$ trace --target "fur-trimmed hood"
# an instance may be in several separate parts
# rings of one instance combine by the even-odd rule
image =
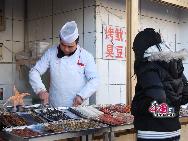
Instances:
[[[177,59],[185,60],[188,56],[188,50],[186,49],[182,49],[176,52],[169,51],[167,52],[162,52],[164,51],[159,52],[151,53],[151,55],[147,57],[147,60],[150,61],[162,61],[169,62],[174,59],[179,60]]]

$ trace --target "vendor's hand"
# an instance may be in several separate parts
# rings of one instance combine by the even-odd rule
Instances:
[[[83,98],[80,96],[78,95],[77,94],[73,100],[73,106],[76,107],[82,104],[83,102]]]
[[[48,104],[49,96],[48,92],[46,91],[40,91],[38,94],[39,98],[40,98],[44,105]]]

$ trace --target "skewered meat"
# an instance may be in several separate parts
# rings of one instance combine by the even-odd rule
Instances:
[[[54,132],[52,133],[59,132],[63,132],[65,130],[63,124],[56,124],[50,123],[49,125],[45,126],[45,131],[50,132]]]
[[[26,127],[27,128],[21,129],[12,129],[11,133],[16,135],[18,136],[25,137],[29,137],[38,136],[41,134],[37,132],[30,129]]]
[[[118,104],[114,105],[103,106],[99,107],[100,111],[104,112],[106,114],[104,115],[99,117],[99,120],[103,122],[111,125],[115,125],[128,124],[133,123],[134,116],[130,114],[130,107],[131,109],[130,105]]]
[[[107,114],[111,114],[115,112],[124,113],[130,113],[130,109],[131,109],[130,105],[126,105],[116,104],[117,105],[104,106],[100,107],[100,111],[101,111]]]
[[[99,117],[99,119],[100,121],[110,125],[120,125],[124,124],[124,120],[123,122],[122,118],[116,117],[116,118],[110,115],[106,114],[105,114]]]
[[[27,124],[27,121],[23,118],[17,115],[18,114],[9,113],[7,114],[2,114],[1,117],[1,121],[3,124],[4,125],[7,127],[14,126],[22,126]]]

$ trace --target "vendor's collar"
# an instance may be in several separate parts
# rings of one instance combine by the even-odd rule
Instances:
[[[61,58],[65,56],[70,56],[74,54],[76,52],[77,48],[75,49],[76,50],[71,53],[67,55],[65,55],[65,53],[61,50],[60,45],[56,48],[58,49],[57,57],[60,58]]]

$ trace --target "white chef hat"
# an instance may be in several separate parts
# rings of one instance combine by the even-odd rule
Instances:
[[[78,37],[79,36],[78,31],[77,25],[75,21],[70,21],[72,22],[68,22],[61,28],[60,33],[60,39],[65,43],[69,44],[75,41]]]

